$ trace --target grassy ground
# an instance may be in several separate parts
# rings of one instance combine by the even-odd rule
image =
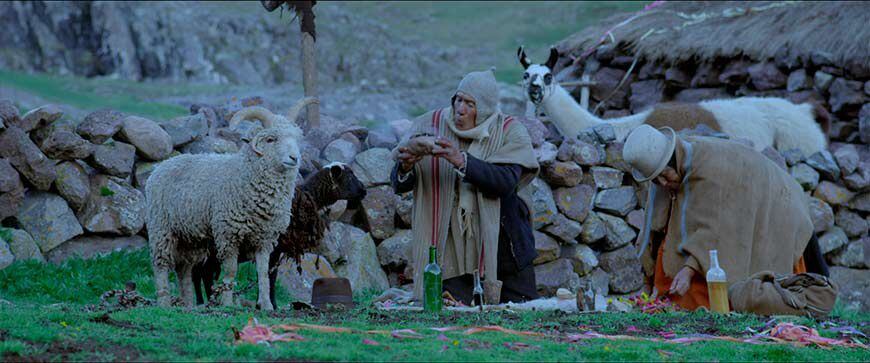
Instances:
[[[127,279],[136,282],[142,294],[150,298],[154,296],[147,251],[117,253],[90,261],[73,260],[61,266],[43,265],[32,262],[19,262],[0,272],[0,296],[11,303],[0,302],[0,360],[324,360],[473,360],[478,361],[511,360],[545,361],[620,360],[668,361],[672,360],[867,361],[870,356],[865,350],[804,348],[782,345],[754,345],[725,342],[708,342],[683,345],[637,341],[588,340],[575,343],[562,342],[558,337],[591,329],[600,333],[655,337],[662,332],[672,332],[680,336],[695,333],[744,336],[747,328],[762,329],[767,319],[751,315],[718,316],[700,312],[647,315],[637,313],[569,314],[557,312],[489,312],[484,314],[448,313],[438,316],[407,312],[385,313],[371,307],[372,292],[360,292],[355,298],[358,308],[321,313],[284,308],[272,313],[264,313],[245,308],[176,308],[92,309],[87,305],[99,303],[99,297],[105,290],[122,288]],[[359,331],[413,329],[423,335],[420,339],[396,339],[387,334],[328,333],[305,330],[299,332],[306,341],[275,343],[271,345],[234,344],[232,328],[241,329],[252,316],[267,324],[311,323],[352,328]],[[499,325],[508,328],[546,333],[546,337],[522,337],[492,332],[466,335],[459,331],[440,333],[427,329],[431,327]],[[834,321],[857,326],[868,334],[868,314],[837,312]],[[253,281],[252,267],[247,263],[242,269],[240,287]],[[292,299],[287,293],[279,293],[279,305],[284,306]],[[816,322],[799,318],[795,322],[820,328]],[[255,299],[255,291],[244,292],[247,299]],[[821,330],[827,337],[834,334]]]

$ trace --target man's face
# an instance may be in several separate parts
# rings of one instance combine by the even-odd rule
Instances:
[[[671,167],[666,167],[654,180],[655,183],[669,190],[674,191],[678,191],[680,184],[680,180],[679,176],[675,170]]]
[[[456,127],[460,130],[468,130],[474,128],[477,114],[476,102],[472,97],[459,91],[455,96],[453,103],[454,115],[454,120]]]

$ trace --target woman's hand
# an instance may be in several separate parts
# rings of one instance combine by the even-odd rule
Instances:
[[[442,157],[443,158],[452,164],[457,168],[462,169],[465,163],[465,159],[459,149],[455,146],[447,139],[439,139],[435,141],[436,147],[433,149],[432,154],[438,157]]]
[[[397,158],[400,164],[400,168],[403,173],[409,172],[417,162],[421,160],[423,156],[415,154],[410,151],[408,147],[399,147]]]
[[[674,278],[670,287],[669,293],[682,296],[687,292],[690,286],[691,280],[695,273],[693,269],[685,265],[677,274]]]

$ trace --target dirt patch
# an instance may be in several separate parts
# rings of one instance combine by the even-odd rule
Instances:
[[[133,361],[138,360],[141,354],[138,350],[132,347],[114,344],[109,346],[104,346],[93,340],[86,340],[81,342],[71,341],[56,341],[46,345],[27,343],[32,347],[45,351],[44,352],[31,355],[6,354],[1,358],[5,362],[33,362],[83,360],[105,360],[104,354],[112,354],[115,361]],[[98,358],[97,353],[101,354]]]
[[[89,319],[90,322],[100,323],[124,329],[128,329],[140,331],[152,331],[155,329],[153,327],[149,327],[143,326],[128,322],[115,320],[108,315],[108,312],[103,314]]]

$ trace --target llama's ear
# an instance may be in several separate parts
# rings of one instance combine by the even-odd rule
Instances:
[[[343,169],[341,165],[339,165],[335,164],[330,167],[330,174],[333,180],[338,180],[341,176]]]
[[[526,69],[530,66],[530,61],[526,55],[524,51],[524,46],[520,46],[518,49],[517,54],[518,60],[525,70]]]
[[[546,63],[545,64],[551,71],[553,70],[558,60],[559,56],[558,52],[555,47],[551,47],[550,50],[550,54],[548,59]]]
[[[316,170],[318,170],[322,169],[322,165],[318,160],[314,159],[311,160],[313,166],[314,166]]]

